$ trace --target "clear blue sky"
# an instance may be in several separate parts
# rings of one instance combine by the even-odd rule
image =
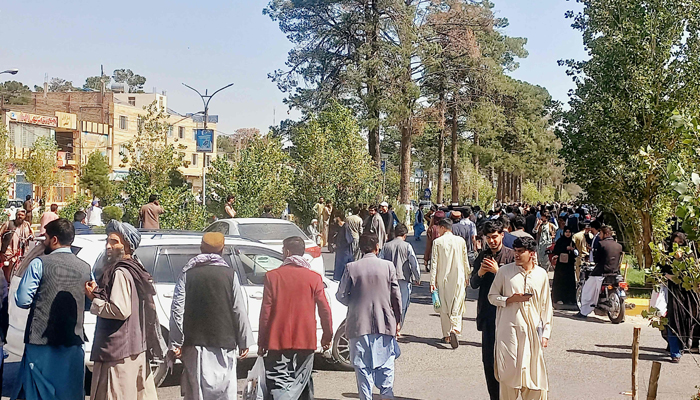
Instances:
[[[83,0],[27,0],[0,5],[0,18],[3,28],[3,43],[0,47],[0,70],[19,67],[20,73],[10,79],[8,74],[0,76],[1,80],[16,79],[30,86],[43,84],[44,75],[71,80],[75,86],[82,86],[86,77],[99,75],[101,63],[108,75],[117,68],[128,68],[148,78],[144,90],[167,91],[169,107],[181,113],[201,111],[202,105],[196,94],[182,86],[182,81],[196,88],[213,90],[232,82],[235,86],[218,94],[211,103],[210,113],[220,115],[219,131],[230,133],[241,127],[256,127],[265,132],[273,122],[273,109],[276,109],[276,121],[287,118],[287,107],[282,103],[283,95],[267,77],[268,73],[283,66],[291,45],[270,18],[261,14],[267,0],[248,0],[187,2],[180,0],[98,2]],[[554,98],[565,102],[573,82],[556,63],[559,58],[585,58],[580,34],[571,28],[569,20],[564,19],[564,11],[580,7],[576,2],[561,0],[494,0],[499,15],[510,19],[507,35],[528,37],[529,58],[521,60],[521,66],[512,76],[547,88]],[[295,118],[299,115],[292,110],[290,117]]]

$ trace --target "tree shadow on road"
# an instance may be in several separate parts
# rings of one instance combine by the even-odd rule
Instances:
[[[585,355],[589,355],[602,357],[610,359],[631,359],[632,357],[631,352],[615,352],[601,351],[585,350],[571,349],[566,352]],[[663,361],[668,358],[657,354],[639,353],[639,360],[650,361]]]
[[[342,393],[343,398],[359,399],[359,395],[356,393]],[[394,397],[395,400],[420,400],[420,399],[395,396],[397,397]],[[381,398],[382,397],[378,394],[374,394],[373,396],[373,400],[380,400]],[[335,399],[330,399],[314,398],[317,400],[337,400]]]
[[[570,311],[554,310],[552,315],[555,317],[565,318],[579,321],[587,323],[592,323],[605,324],[610,322],[608,321],[593,317],[589,317],[585,319],[581,318],[575,317],[576,313]]]
[[[419,337],[414,335],[406,334],[402,334],[401,338],[398,343],[416,343],[425,344],[441,350],[452,350],[449,344],[443,343],[440,338],[433,338]],[[466,346],[481,347],[481,343],[476,342],[472,342],[460,340],[459,342],[460,346]]]
[[[596,347],[615,349],[622,350],[630,350],[631,352],[632,346],[630,345],[607,345],[597,344]],[[667,354],[668,352],[667,350],[659,348],[645,347],[640,347],[640,351],[654,352],[657,353]]]

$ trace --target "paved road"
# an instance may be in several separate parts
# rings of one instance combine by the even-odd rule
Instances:
[[[573,319],[571,311],[555,311],[552,337],[546,355],[550,385],[550,398],[557,400],[600,400],[629,398],[620,393],[631,390],[631,347],[633,326],[642,326],[639,381],[640,398],[645,398],[652,361],[662,361],[662,367],[658,398],[663,400],[690,399],[696,384],[700,385],[700,356],[685,355],[680,364],[670,364],[664,350],[665,344],[658,331],[649,327],[643,319],[636,317],[614,326],[604,319],[591,318],[587,321]],[[475,327],[475,300],[468,301],[460,347],[455,351],[437,341],[441,333],[439,319],[431,306],[427,287],[428,275],[424,273],[422,286],[415,291],[403,333],[407,341],[401,344],[402,355],[396,363],[395,392],[398,400],[482,400],[488,398],[482,369],[480,348],[481,338]],[[358,399],[353,373],[334,370],[317,360],[314,378],[316,399]],[[163,387],[158,390],[160,400],[179,399],[179,376],[170,376]],[[251,360],[239,364],[239,377],[244,377],[252,366]],[[327,269],[332,267],[332,254],[324,253]],[[414,244],[418,253],[423,254],[425,240]],[[239,388],[245,382],[239,379]]]
[[[630,398],[620,393],[631,390],[631,347],[633,326],[642,326],[639,381],[641,398],[645,398],[652,361],[662,361],[662,367],[658,398],[663,400],[690,399],[696,384],[700,385],[700,356],[685,355],[679,365],[670,364],[664,350],[665,344],[658,331],[650,327],[640,317],[630,318],[623,324],[615,325],[604,319],[592,318],[587,321],[573,320],[571,311],[555,311],[552,337],[546,355],[550,384],[550,399],[597,400]],[[437,341],[441,335],[439,318],[432,308],[427,287],[428,275],[424,273],[422,286],[415,291],[403,331],[407,342],[401,344],[402,355],[397,362],[395,392],[398,400],[481,400],[488,399],[481,361],[481,337],[475,326],[476,300],[468,301],[460,347],[455,351]],[[336,371],[318,362],[314,380],[316,399],[358,399],[353,372]],[[179,399],[179,386],[159,388],[159,399]],[[244,376],[253,363],[245,361],[239,366],[239,376]],[[324,253],[324,258],[328,271],[332,267],[333,254]],[[425,240],[413,244],[422,258]],[[169,379],[167,385],[177,385],[177,379]],[[240,378],[239,387],[245,382]]]

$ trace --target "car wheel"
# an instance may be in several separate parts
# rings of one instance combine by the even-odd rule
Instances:
[[[166,379],[168,370],[166,361],[152,361],[151,364],[151,371],[154,376],[155,387],[160,387]]]
[[[339,327],[333,339],[332,352],[333,359],[337,368],[341,370],[349,371],[354,369],[350,361],[350,345],[348,337],[347,339],[346,326],[346,321],[344,321]]]

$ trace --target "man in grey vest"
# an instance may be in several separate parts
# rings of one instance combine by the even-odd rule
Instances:
[[[158,358],[163,356],[165,344],[161,343],[160,328],[155,311],[155,303],[153,297],[155,293],[152,278],[134,254],[140,243],[141,237],[137,229],[130,224],[112,220],[106,227],[107,236],[104,271],[98,282],[90,281],[85,286],[85,294],[93,301],[90,311],[97,316],[91,359],[94,362],[90,400],[125,399],[148,400],[157,398],[154,378],[146,355]]]
[[[75,234],[73,224],[66,219],[61,218],[50,222],[46,225],[45,254],[31,261],[22,279],[15,295],[15,301],[18,307],[30,310],[25,331],[25,349],[21,363],[17,386],[12,398],[24,398],[28,400],[45,399],[48,393],[52,393],[52,399],[84,400],[84,379],[83,320],[85,304],[84,285],[90,280],[91,270],[89,265],[75,256],[70,250]]]
[[[390,261],[394,264],[397,278],[401,294],[402,308],[401,325],[404,326],[406,313],[410,303],[410,298],[412,290],[412,283],[420,287],[420,272],[416,256],[412,245],[406,241],[408,230],[404,224],[398,224],[395,228],[395,238],[384,245],[384,247],[381,252],[383,259]]]

